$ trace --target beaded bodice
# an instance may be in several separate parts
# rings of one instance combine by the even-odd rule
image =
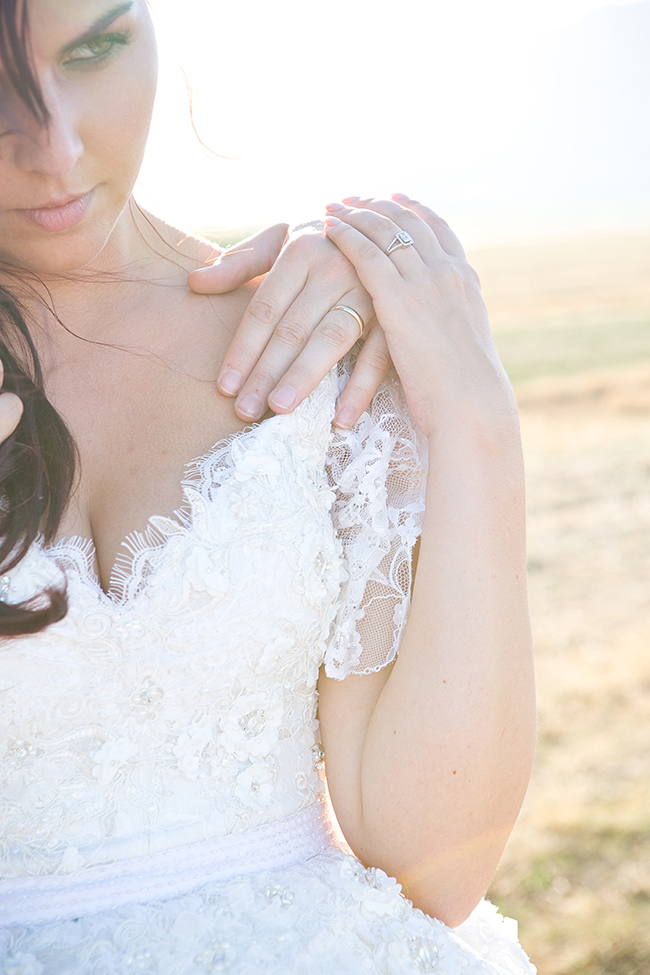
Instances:
[[[53,547],[35,544],[21,564],[2,581],[3,598],[16,602],[66,574],[69,600],[68,616],[39,634],[7,640],[0,650],[0,766],[1,770],[0,855],[3,876],[43,875],[138,856],[268,823],[312,804],[321,791],[316,688],[321,665],[335,678],[377,669],[394,656],[405,617],[410,586],[410,550],[418,533],[423,473],[421,443],[404,413],[397,384],[389,381],[355,430],[333,436],[330,421],[342,376],[333,371],[295,414],[274,417],[223,442],[190,466],[184,486],[185,506],[171,518],[153,517],[145,534],[130,536],[106,595],[93,572],[92,542],[70,538]]]

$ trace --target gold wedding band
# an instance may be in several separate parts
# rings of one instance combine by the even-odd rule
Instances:
[[[330,311],[339,310],[346,312],[354,318],[359,328],[359,334],[358,338],[360,338],[363,333],[365,326],[363,319],[355,310],[348,306],[344,305],[336,305],[331,308]]]

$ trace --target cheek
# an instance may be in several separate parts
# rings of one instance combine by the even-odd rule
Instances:
[[[86,150],[93,157],[99,171],[100,178],[113,176],[135,182],[141,164],[150,124],[156,89],[156,64],[153,56],[143,63],[141,59],[130,71],[123,72],[116,84],[107,92],[100,105],[95,105],[86,139]],[[102,172],[105,165],[108,172]]]

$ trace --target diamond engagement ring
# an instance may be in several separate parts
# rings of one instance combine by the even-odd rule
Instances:
[[[345,305],[336,305],[331,308],[330,311],[339,310],[346,312],[354,318],[359,328],[359,334],[358,338],[360,338],[365,328],[365,324],[360,314],[350,307]]]
[[[414,244],[414,241],[410,235],[406,232],[400,231],[393,239],[386,249],[385,253],[389,255],[396,249],[409,246]]]

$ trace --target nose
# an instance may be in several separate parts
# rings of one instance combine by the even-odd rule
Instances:
[[[69,104],[52,89],[43,92],[44,98],[49,114],[49,118],[46,124],[30,117],[21,128],[16,151],[16,165],[25,172],[38,172],[51,178],[64,178],[70,174],[83,153],[84,147],[78,128],[73,105]]]

